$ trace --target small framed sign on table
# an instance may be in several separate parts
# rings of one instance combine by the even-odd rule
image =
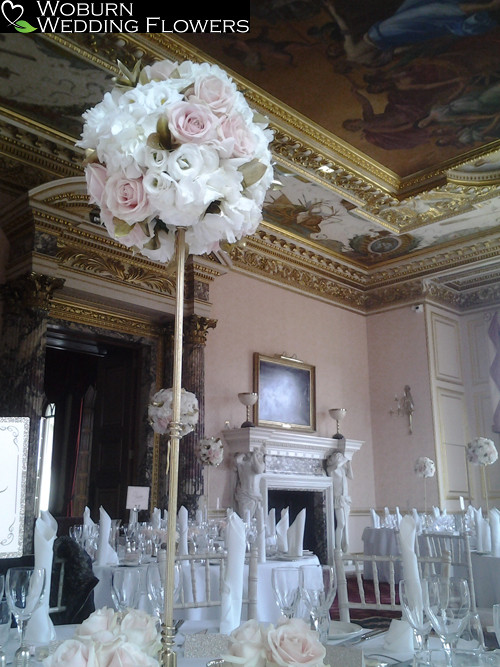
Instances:
[[[271,357],[254,352],[254,390],[258,395],[258,400],[254,408],[255,412],[254,418],[257,425],[267,427],[289,428],[295,430],[314,431],[316,427],[315,384],[315,367],[293,358],[281,356]]]
[[[0,514],[0,558],[15,558],[23,555],[23,548],[27,465],[29,437],[29,418],[19,417],[7,418],[0,418],[0,456],[2,464],[0,468],[0,503],[2,510]]]

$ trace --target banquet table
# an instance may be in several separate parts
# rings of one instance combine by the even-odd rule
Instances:
[[[313,554],[296,559],[270,558],[263,563],[257,563],[257,616],[259,621],[275,623],[279,617],[279,610],[275,602],[271,582],[272,568],[297,566],[320,563],[318,557]],[[100,566],[94,565],[93,570],[99,582],[94,590],[94,598],[95,608],[109,607],[114,608],[111,593],[111,580],[112,566]],[[177,615],[190,620],[215,619],[220,615],[220,607],[204,607],[189,609],[182,609]],[[151,609],[147,595],[146,582],[146,575],[148,564],[138,566],[141,572],[141,587],[142,591],[138,607],[150,613]],[[213,567],[211,586],[211,591],[219,591],[219,567]],[[248,562],[244,568],[244,579],[243,598],[247,598],[248,570]],[[199,588],[203,589],[204,575],[203,568],[199,566]],[[246,619],[246,604],[242,610],[242,620]],[[185,582],[187,576],[185,572]]]

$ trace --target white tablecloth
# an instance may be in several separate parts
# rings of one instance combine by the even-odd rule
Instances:
[[[363,530],[362,538],[364,546],[364,554],[369,555],[397,555],[400,553],[396,536],[396,531],[392,528],[372,528],[368,527]],[[383,582],[389,581],[389,563],[377,563],[379,580]],[[373,579],[372,564],[367,562],[364,569],[364,576],[368,579]],[[395,579],[397,583],[402,575],[402,570],[400,565],[395,563]]]
[[[258,620],[262,622],[276,622],[280,614],[274,598],[271,582],[271,573],[273,568],[296,566],[319,563],[317,556],[313,555],[294,560],[268,560],[264,563],[257,563],[257,610]],[[94,575],[99,578],[99,582],[94,590],[94,600],[96,609],[107,607],[114,608],[111,596],[111,566],[94,566]],[[192,620],[213,619],[220,617],[220,607],[206,607],[200,608],[183,610],[175,615]],[[147,596],[146,581],[147,565],[140,565],[142,577],[142,593],[138,607],[150,613],[151,610]],[[219,568],[214,566],[210,589],[214,592],[219,592]],[[244,570],[244,588],[243,597],[247,599],[248,569],[247,563]],[[198,589],[204,590],[204,573],[200,567]],[[242,620],[246,619],[246,604],[242,611]]]

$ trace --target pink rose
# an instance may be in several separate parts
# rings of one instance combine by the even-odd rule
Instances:
[[[156,62],[149,66],[150,65],[145,66],[143,70],[150,80],[160,81],[163,80],[167,80],[171,75],[174,70],[177,66],[177,63],[167,60]]]
[[[115,614],[114,610],[110,608],[104,607],[94,612],[75,629],[75,637],[80,639],[91,638],[97,638],[101,641],[108,641],[113,635],[112,630],[113,630]]]
[[[178,102],[171,107],[169,113],[169,129],[177,140],[181,143],[191,142],[199,144],[207,142],[216,138],[216,130],[219,121],[208,106],[186,102]]]
[[[96,163],[91,163],[85,167],[85,173],[87,184],[87,188],[90,199],[90,203],[95,203],[100,205],[104,188],[107,178],[107,170],[103,165]]]
[[[76,639],[70,639],[63,642],[55,651],[52,655],[47,658],[44,662],[45,667],[97,667],[94,650],[92,646],[88,646],[84,643]]]
[[[235,664],[247,667],[264,667],[266,663],[266,656],[262,634],[258,621],[254,620],[249,620],[233,631],[230,635],[229,654],[224,656],[225,661]]]
[[[126,637],[127,641],[133,643],[144,650],[150,651],[150,649],[159,648],[159,643],[156,647],[159,637],[156,625],[156,618],[141,610],[130,609],[120,623],[120,633]]]
[[[225,82],[217,76],[211,75],[196,80],[194,84],[194,97],[207,104],[215,114],[220,115],[229,113],[234,105],[236,97],[235,93],[235,89],[230,82]]]
[[[144,187],[142,178],[130,179],[118,173],[109,177],[105,185],[102,198],[102,205],[104,209],[108,209],[114,216],[130,224],[142,221],[153,214],[153,210]]]
[[[325,647],[321,644],[315,631],[311,630],[309,626],[303,619],[293,618],[285,621],[276,627],[269,630],[266,637],[267,644],[266,651],[268,661],[283,667],[287,667],[299,665],[307,665],[311,667],[321,665],[326,653]]]
[[[237,157],[244,157],[253,155],[256,144],[255,139],[241,115],[235,114],[223,119],[218,129],[219,134],[223,140],[233,140],[232,156]]]
[[[100,664],[106,667],[159,667],[158,660],[149,656],[134,644],[127,642],[117,641],[111,646],[102,645],[95,651]]]

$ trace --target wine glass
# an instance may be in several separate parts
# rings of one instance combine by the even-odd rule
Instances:
[[[35,610],[39,605],[44,596],[46,575],[44,568],[24,567],[17,567],[8,569],[5,582],[7,603],[15,618],[20,638],[20,645],[15,654],[14,665],[29,665],[30,653],[29,649],[25,644],[25,635],[26,625]]]
[[[304,602],[310,614],[312,623],[314,627],[318,632],[321,643],[327,642],[330,619],[330,614],[329,612],[337,591],[337,585],[335,571],[332,566],[319,564],[305,565],[301,567],[303,574],[303,588],[302,590]]]
[[[416,591],[413,590],[413,583],[406,580],[400,580],[399,585],[399,596],[404,616],[411,627],[412,627],[415,639],[417,652],[427,650],[428,646],[428,639],[431,629],[431,624],[428,616],[423,607],[423,598],[421,593],[421,589]]]
[[[165,579],[166,575],[164,562],[158,563],[151,563],[148,567],[146,574],[147,593],[154,613],[160,620],[163,620],[164,610],[164,603]],[[181,564],[177,562],[174,565],[174,603],[179,597],[182,585],[182,573]]]
[[[273,568],[271,574],[272,586],[275,600],[283,616],[287,618],[293,618],[296,614],[303,584],[303,573],[300,567],[284,567],[280,568]]]
[[[470,610],[470,593],[468,583],[465,579],[435,576],[422,581],[423,602],[425,610],[428,615],[433,628],[440,638],[445,652],[448,666],[452,665],[452,655],[460,636],[463,632],[468,622]]]
[[[112,568],[111,583],[111,595],[117,611],[124,612],[129,608],[135,608],[139,600],[141,572],[138,568],[118,567]]]
[[[246,406],[246,421],[242,423],[241,428],[255,426],[251,419],[251,407],[257,402],[258,398],[258,394],[255,392],[242,392],[238,394],[238,398],[241,403]]]

